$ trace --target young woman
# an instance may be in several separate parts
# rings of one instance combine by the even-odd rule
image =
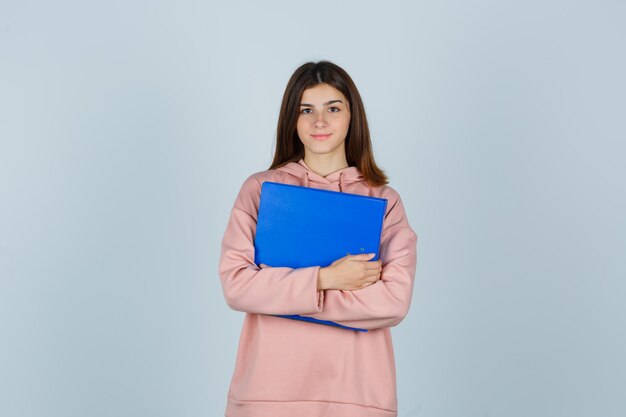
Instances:
[[[246,312],[225,412],[228,417],[397,417],[396,378],[393,348],[389,328],[398,324],[408,312],[415,274],[417,236],[409,224],[400,196],[388,183],[387,178],[374,162],[368,126],[362,101],[353,81],[343,69],[328,61],[308,62],[299,67],[290,78],[284,94],[277,128],[277,144],[273,162],[268,170],[252,174],[245,180],[234,203],[222,242],[219,272],[226,301],[233,310]],[[371,261],[369,254],[349,255],[325,267],[318,266],[301,268],[273,267],[254,264],[254,241],[261,186],[264,181],[269,181],[383,198],[388,200],[382,231],[379,261]],[[369,330],[361,332],[271,316],[278,314],[297,314]]]

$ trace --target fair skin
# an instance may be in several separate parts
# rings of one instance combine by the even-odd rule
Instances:
[[[349,127],[351,115],[348,102],[341,92],[327,84],[320,84],[305,90],[302,95],[300,107],[300,112],[297,122],[297,133],[305,149],[304,162],[315,172],[324,177],[338,170],[348,167],[345,152],[345,140]],[[315,138],[313,135],[330,134],[329,138]]]
[[[304,91],[301,100],[300,113],[297,123],[297,133],[305,149],[304,161],[309,168],[323,177],[341,169],[348,167],[345,151],[345,141],[349,127],[351,114],[348,101],[342,93],[330,85],[323,83],[315,86]],[[382,267],[382,261],[369,261],[375,254],[361,254],[357,255],[348,255],[335,261],[330,266],[319,269],[317,290],[333,289],[340,290],[357,290],[373,284],[379,280]],[[315,135],[330,134],[327,138]]]

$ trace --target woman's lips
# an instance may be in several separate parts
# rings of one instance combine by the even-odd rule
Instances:
[[[324,140],[331,136],[331,134],[327,134],[325,135],[312,135],[313,138],[317,140]]]

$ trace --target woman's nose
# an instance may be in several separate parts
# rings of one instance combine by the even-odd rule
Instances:
[[[319,112],[314,124],[316,126],[320,125],[323,126],[326,124],[325,117],[325,113],[323,112]]]

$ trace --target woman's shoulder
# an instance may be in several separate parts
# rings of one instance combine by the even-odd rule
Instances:
[[[381,198],[387,199],[386,212],[385,217],[388,217],[392,212],[396,215],[404,216],[405,211],[403,202],[399,192],[394,188],[387,184],[375,188],[376,191],[375,196]]]
[[[261,193],[261,188],[266,181],[280,182],[284,182],[283,172],[273,169],[270,169],[262,171],[258,171],[248,175],[241,185],[239,193],[238,199],[258,201]]]
[[[267,181],[273,181],[280,182],[280,171],[273,170],[256,171],[247,176],[241,185],[235,204],[236,207],[246,208],[249,212],[258,208],[262,184]]]
[[[393,202],[397,201],[400,197],[400,195],[397,190],[390,185],[386,184],[381,186],[375,187],[373,189],[373,195],[380,198],[386,198],[389,202]]]
[[[275,181],[280,180],[282,172],[274,169],[269,169],[271,170],[266,170],[254,172],[248,175],[246,179],[243,181],[242,188],[253,189],[260,189],[263,182],[268,181]]]

